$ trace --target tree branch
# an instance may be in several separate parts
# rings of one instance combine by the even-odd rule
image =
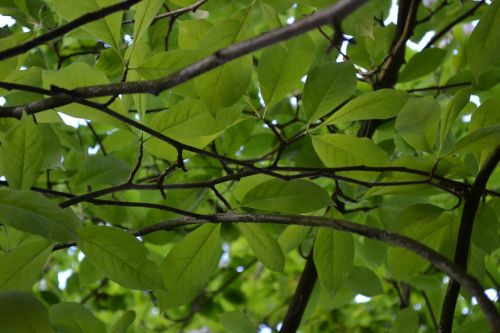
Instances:
[[[258,214],[239,214],[228,213],[210,215],[205,218],[184,217],[148,226],[133,233],[136,237],[159,231],[170,230],[178,227],[208,223],[271,223],[287,225],[296,225],[325,227],[355,234],[371,239],[382,241],[390,245],[406,249],[424,258],[434,266],[458,282],[471,294],[475,296],[491,327],[494,332],[500,331],[500,316],[494,304],[488,299],[480,283],[466,272],[466,270],[448,260],[446,257],[413,239],[399,234],[343,220],[315,216],[293,215]],[[72,243],[61,243],[54,246],[54,250],[62,249],[76,244]]]
[[[470,191],[466,196],[456,244],[455,251],[454,263],[459,267],[466,271],[475,217],[478,209],[482,193],[490,176],[494,170],[500,159],[500,144],[494,150],[485,162],[480,171]],[[439,333],[451,333],[452,329],[456,303],[462,282],[453,279],[449,283],[441,313]]]
[[[22,111],[31,114],[65,105],[74,102],[76,98],[87,98],[118,95],[123,94],[148,93],[156,95],[165,90],[174,87],[195,77],[232,60],[260,49],[292,38],[326,24],[330,24],[340,21],[368,0],[342,0],[327,8],[304,18],[290,25],[270,31],[261,35],[224,48],[205,58],[192,64],[177,72],[167,77],[155,80],[129,82],[82,87],[70,91],[58,93],[51,97],[20,106],[0,108],[0,117],[12,117],[21,118]]]
[[[70,31],[88,23],[98,20],[116,12],[128,9],[129,7],[143,0],[125,0],[107,7],[102,8],[96,11],[84,14],[76,19],[49,32],[24,43],[8,49],[0,51],[0,61],[21,54],[58,37],[62,36]]]

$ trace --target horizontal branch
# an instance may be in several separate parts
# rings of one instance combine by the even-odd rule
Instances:
[[[271,223],[287,225],[298,225],[330,228],[363,236],[372,239],[381,241],[394,246],[404,248],[424,258],[434,266],[461,284],[471,294],[475,297],[489,322],[494,333],[500,331],[500,316],[495,306],[488,298],[479,282],[464,270],[450,261],[446,257],[426,246],[408,237],[391,232],[347,221],[315,216],[265,214],[239,214],[227,213],[210,215],[207,219],[184,217],[163,222],[148,226],[134,232],[134,236],[141,236],[160,231],[171,230],[179,227],[207,223]],[[54,250],[64,249],[76,243],[62,243],[55,246]]]
[[[270,31],[259,36],[240,42],[219,50],[213,54],[180,70],[173,74],[157,80],[136,81],[83,87],[66,92],[61,92],[45,99],[14,107],[0,107],[0,117],[13,117],[20,118],[23,112],[31,114],[73,103],[76,98],[89,98],[125,94],[148,93],[156,95],[167,89],[174,87],[230,61],[276,43],[287,40],[326,24],[338,23],[368,0],[342,0],[331,6],[306,17],[290,25]]]
[[[47,42],[63,35],[79,27],[94,21],[98,20],[116,12],[128,9],[129,7],[143,0],[125,0],[117,3],[83,15],[70,22],[42,35],[17,46],[1,51],[0,52],[0,61],[21,54]]]

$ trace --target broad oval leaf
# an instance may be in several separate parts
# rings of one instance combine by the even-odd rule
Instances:
[[[5,135],[0,148],[0,160],[1,168],[5,175],[11,188],[18,189],[29,189],[37,179],[41,167],[44,161],[44,150],[42,138],[38,128],[30,117],[25,117]]]
[[[334,230],[329,228],[319,228],[314,246],[313,257],[317,270],[319,279],[325,288],[333,295],[344,284],[353,268],[354,262],[354,241],[351,234]]]
[[[51,244],[48,240],[36,237],[29,237],[27,240],[10,252],[0,254],[0,290],[19,290],[30,291],[34,283],[41,273],[44,266],[51,252],[52,248]]]
[[[80,248],[85,255],[91,262],[95,266],[113,281],[130,289],[149,290],[163,289],[163,286],[157,265],[148,258],[148,253],[144,245],[133,236],[126,232],[112,227],[96,226],[89,226],[79,230],[78,233],[80,237],[78,244]]]
[[[242,233],[249,244],[253,252],[256,256],[264,265],[264,266],[273,271],[282,272],[284,267],[285,259],[280,246],[276,240],[262,229],[258,224],[240,224],[239,227]]]
[[[37,333],[53,333],[49,323],[49,315],[47,310],[41,302],[30,293],[21,291],[6,291],[4,292],[0,292],[0,320],[2,333],[18,333],[22,332]]]
[[[431,73],[437,68],[438,68],[443,61],[446,55],[447,51],[442,49],[436,48],[428,48],[419,52],[412,56],[408,62],[403,68],[398,78],[399,82],[405,82],[410,81]]]
[[[387,154],[371,140],[366,138],[360,138],[343,134],[326,134],[312,137],[313,146],[321,160],[326,166],[331,168],[340,167],[358,166],[362,165],[367,166],[383,166],[389,164]]]
[[[209,279],[219,260],[217,255],[219,248],[219,244],[220,224],[204,224],[185,237],[172,248],[160,266],[161,273],[164,281],[166,290],[160,296],[160,304],[162,308],[168,308],[182,305],[187,303],[194,298]]]
[[[314,57],[314,42],[305,34],[290,41],[284,44],[278,44],[266,49],[260,57],[257,70],[262,96],[268,108],[292,92],[293,88],[297,87],[300,83],[300,79],[304,76],[312,62]]]
[[[304,87],[303,98],[304,112],[308,121],[313,121],[322,117],[330,112],[335,108],[354,94],[357,84],[356,72],[352,63],[347,62],[341,63],[330,63],[318,66],[309,73]]]
[[[306,213],[318,210],[331,204],[331,200],[326,191],[318,185],[310,181],[304,180],[294,180],[288,181],[277,179],[273,179],[264,182],[256,186],[246,193],[241,202],[241,206],[268,211],[277,211],[289,213]]]
[[[105,333],[106,329],[104,323],[93,315],[90,311],[80,304],[72,302],[68,302],[66,303],[61,303],[53,305],[49,309],[49,316],[51,325],[57,332],[72,333]]]
[[[252,71],[252,57],[245,56],[231,61],[195,78],[195,83],[196,91],[209,110],[214,114],[220,109],[231,106],[237,102],[244,94],[250,82]],[[246,20],[235,20],[231,19],[222,22],[218,25],[208,30],[201,42],[199,48],[203,52],[214,51],[238,41],[242,36],[242,32],[249,27],[243,27]]]
[[[62,242],[76,240],[77,238],[76,228],[80,223],[75,214],[69,209],[61,209],[57,204],[38,193],[27,191],[4,189],[0,189],[0,223],[6,224],[23,231],[41,236],[48,239]]]
[[[357,293],[367,296],[371,297],[382,293],[383,289],[380,280],[375,273],[371,270],[365,267],[361,266],[354,266],[352,270],[349,275],[346,285]]]
[[[500,36],[500,3],[497,1],[493,1],[489,6],[472,33],[467,46],[467,59],[475,77],[478,79],[484,74],[493,69],[500,67],[500,46],[498,42],[498,36]]]
[[[224,328],[225,332],[230,333],[253,333],[258,331],[258,329],[249,317],[243,313],[239,311],[232,312],[225,312],[218,316]]]
[[[325,121],[324,125],[350,121],[374,119],[388,119],[396,116],[407,101],[409,96],[406,92],[392,89],[382,89],[372,92],[366,93],[352,100],[332,115]]]
[[[417,333],[419,326],[419,319],[418,315],[412,307],[407,307],[407,308],[400,310],[394,323],[391,330],[391,333]]]
[[[406,104],[404,105],[396,119],[395,127],[401,137],[409,144],[416,149],[428,152],[431,152],[434,146],[439,125],[440,111],[440,104],[431,96],[425,96],[427,97],[415,98],[410,98]]]

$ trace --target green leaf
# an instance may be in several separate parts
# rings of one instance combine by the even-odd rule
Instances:
[[[185,20],[177,22],[179,31],[178,44],[180,49],[194,49],[198,48],[200,42],[208,30],[212,27],[211,23],[205,20]]]
[[[391,333],[417,333],[419,326],[419,320],[418,315],[412,307],[407,307],[406,309],[400,310],[394,323],[391,330]]]
[[[304,112],[308,121],[313,121],[322,117],[332,111],[343,102],[353,95],[356,89],[357,83],[356,72],[352,63],[347,62],[341,63],[330,63],[318,66],[309,73],[304,87],[303,98]]]
[[[75,240],[77,239],[76,228],[79,224],[77,217],[70,209],[62,209],[55,203],[40,194],[28,191],[22,191],[6,189],[0,189],[0,219],[0,223],[6,224],[23,231],[41,236],[48,239],[62,242]]]
[[[366,93],[352,100],[331,116],[324,122],[324,125],[350,121],[373,119],[388,119],[396,116],[407,101],[409,96],[406,92],[390,89],[382,89],[372,92]]]
[[[44,161],[44,153],[42,139],[37,127],[30,117],[25,116],[21,121],[8,132],[4,138],[0,151],[0,156],[1,168],[7,179],[11,188],[18,189],[29,189],[37,179],[41,167]]]
[[[500,112],[497,111],[500,109],[500,97],[493,97],[483,102],[473,113],[471,118],[470,127],[471,132],[479,128],[492,126],[496,125],[500,125]]]
[[[306,213],[318,210],[331,204],[331,200],[325,190],[313,182],[305,180],[294,180],[288,181],[277,179],[273,179],[264,182],[256,186],[245,194],[240,204],[242,207],[246,207],[268,211],[278,211],[288,213]]]
[[[204,224],[186,236],[172,248],[160,266],[161,273],[166,287],[166,291],[160,301],[161,306],[167,308],[173,307],[185,304],[192,300],[209,279],[219,259],[216,254],[218,253],[220,228],[220,224]]]
[[[128,329],[128,327],[132,324],[136,317],[136,315],[135,311],[131,310],[126,310],[122,315],[113,325],[110,330],[110,333],[126,333]]]
[[[253,252],[256,256],[264,265],[264,266],[273,271],[282,272],[284,267],[285,258],[278,242],[261,228],[258,224],[239,224],[239,228],[249,244]]]
[[[305,34],[291,40],[285,44],[277,44],[266,49],[260,57],[257,70],[261,92],[267,108],[273,105],[289,94],[291,94],[293,89],[300,85],[300,79],[304,76],[312,62],[314,57],[314,43],[308,35]]]
[[[454,122],[460,112],[466,105],[469,101],[471,88],[466,88],[457,92],[456,94],[441,115],[440,140],[440,145],[442,146],[446,137],[446,136],[451,129]]]
[[[83,185],[88,186],[95,186],[109,184],[111,185],[120,183],[126,180],[130,172],[131,168],[126,162],[112,156],[90,156],[72,179],[72,185],[75,186]]]
[[[106,329],[104,323],[98,319],[87,309],[79,303],[70,302],[66,303],[61,303],[51,306],[49,310],[49,316],[51,325],[57,332],[72,333],[105,333]]]
[[[480,128],[467,135],[458,141],[444,156],[448,156],[452,154],[458,154],[456,153],[464,154],[466,153],[483,151],[492,149],[498,145],[500,141],[500,125],[493,126]]]
[[[324,287],[333,295],[346,281],[353,268],[354,260],[354,241],[351,234],[337,231],[327,228],[319,228],[314,246],[313,257],[317,270],[319,279]]]
[[[42,303],[30,293],[21,291],[8,291],[4,292],[0,292],[0,320],[2,333],[19,333],[23,332],[36,333],[51,333],[53,332],[50,326],[48,311]]]
[[[104,278],[104,277],[103,273],[96,268],[91,262],[88,258],[85,257],[80,263],[79,266],[78,279],[79,277],[79,283],[81,287],[84,287],[100,279]]]
[[[498,229],[497,216],[492,208],[487,203],[482,203],[479,208],[479,209],[475,218],[474,226],[472,234],[472,240],[473,244],[479,248],[487,253],[493,252],[498,246],[497,242],[498,238]]]
[[[219,136],[221,132],[235,123],[240,116],[240,108],[237,106],[222,110],[214,117],[207,109],[201,101],[197,99],[186,98],[165,112],[159,113],[152,120],[153,128],[173,139],[198,148],[202,148]],[[154,155],[169,160],[175,161],[177,158],[177,150],[170,145],[157,139],[153,138],[146,142],[145,148]],[[189,157],[189,152],[185,152],[183,157]]]
[[[446,228],[451,226],[454,217],[447,214],[440,215],[443,211],[433,206],[427,205],[416,205],[411,208],[410,214],[408,208],[405,216],[400,216],[398,220],[405,221],[407,225],[399,227],[397,232],[414,239],[431,248],[436,249],[439,245]],[[393,278],[398,279],[406,279],[424,270],[429,265],[428,262],[417,255],[405,249],[401,248],[392,247],[388,249],[387,258],[387,268]],[[419,220],[418,216],[422,217]]]
[[[112,227],[96,226],[89,226],[79,230],[80,241],[78,243],[81,250],[91,262],[95,266],[113,281],[127,288],[142,290],[154,290],[163,288],[157,265],[148,258],[148,253],[144,245],[133,236],[126,232]]]
[[[244,56],[231,61],[208,72],[195,78],[195,83],[196,91],[209,110],[215,115],[219,109],[234,105],[244,94],[250,82],[252,71],[252,58],[248,56]],[[229,19],[220,23],[207,31],[200,43],[199,49],[204,53],[212,52],[241,40],[249,34],[248,30],[250,25],[246,26],[249,15],[240,20]]]
[[[12,251],[0,255],[0,290],[19,290],[30,291],[34,283],[41,274],[44,266],[52,250],[51,242],[37,237],[30,237]]]
[[[147,30],[156,15],[160,9],[164,1],[162,0],[143,0],[137,4],[134,19],[135,20],[134,24],[133,41],[138,41]],[[133,47],[135,43],[132,43],[132,47]]]
[[[314,148],[321,160],[326,166],[331,168],[349,166],[358,166],[362,165],[369,166],[383,166],[388,164],[388,158],[386,153],[371,140],[367,138],[359,138],[354,136],[342,134],[323,134],[325,135],[312,136],[312,140]]]
[[[239,311],[235,311],[233,312],[226,312],[219,315],[219,318],[221,322],[225,332],[232,333],[254,333],[258,331],[258,329],[248,316],[243,313]]]
[[[367,296],[371,297],[383,293],[383,289],[380,280],[375,273],[366,267],[354,266],[348,277],[346,284],[347,286],[357,293]]]
[[[466,50],[467,52],[467,59],[470,66],[477,81],[482,75],[495,68],[500,68],[500,46],[498,42],[498,36],[500,36],[500,3],[497,1],[493,1],[489,6],[472,33],[468,42]]]
[[[281,247],[283,253],[287,253],[298,247],[308,236],[311,229],[311,227],[307,227],[296,225],[291,225],[286,227],[286,229],[279,235],[278,242]]]
[[[414,80],[425,75],[429,74],[433,72],[440,66],[444,59],[446,55],[447,51],[442,49],[436,48],[428,48],[417,53],[413,56],[410,59],[407,63],[403,68],[398,78],[398,82],[405,82]]]
[[[118,52],[120,51],[121,39],[122,12],[119,11],[102,19],[92,22],[82,26],[81,29],[92,35],[98,39],[102,40],[108,43]],[[109,6],[117,2],[113,0],[83,0],[77,1],[55,0],[54,3],[54,8],[61,17],[68,21],[76,19],[85,13],[96,11],[101,8]]]
[[[439,125],[440,111],[440,104],[431,96],[424,97],[410,98],[406,104],[403,107],[396,119],[395,127],[401,137],[409,144],[416,149],[428,152],[431,152],[434,146]]]

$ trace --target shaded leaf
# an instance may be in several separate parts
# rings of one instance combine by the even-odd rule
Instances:
[[[321,209],[329,205],[331,201],[326,191],[319,186],[312,182],[304,180],[296,180],[286,181],[278,179],[273,179],[264,182],[256,186],[246,193],[241,202],[241,206],[257,209],[271,211],[276,211],[292,213],[305,213]]]
[[[275,271],[282,272],[284,267],[285,258],[281,249],[277,241],[267,233],[257,224],[240,224],[239,228],[249,244],[253,252],[260,261],[269,269]]]
[[[63,242],[77,239],[76,229],[79,224],[77,217],[70,209],[61,209],[57,204],[37,193],[28,191],[23,191],[4,189],[0,189],[0,218],[0,222],[26,232],[42,236],[48,239]]]
[[[112,227],[96,226],[89,226],[79,230],[80,241],[78,243],[81,250],[91,262],[95,266],[113,281],[130,289],[149,290],[163,289],[163,285],[160,277],[158,268],[155,263],[148,259],[148,253],[144,245],[133,236],[126,232]]]

